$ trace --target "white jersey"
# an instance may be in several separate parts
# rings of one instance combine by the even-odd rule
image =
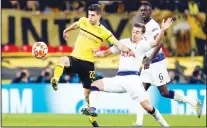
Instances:
[[[154,35],[155,37],[158,33],[159,35],[160,30],[160,26],[159,25],[155,20],[151,18],[151,20],[145,25],[146,29],[146,31],[144,35],[147,39],[148,40],[150,40],[147,42],[152,42],[153,39],[154,41]],[[147,57],[151,56],[151,55],[154,50],[154,48],[153,48],[147,52],[146,55]],[[161,48],[159,52],[160,53],[162,53],[163,52]]]
[[[133,50],[135,54],[135,56],[128,56],[128,54],[120,51],[116,46],[111,47],[110,49],[112,53],[116,53],[121,52],[120,56],[119,65],[119,71],[135,71],[139,72],[140,67],[142,63],[143,58],[145,55],[145,53],[151,49],[151,47],[150,43],[146,42],[146,40],[145,39],[141,40],[140,41],[136,43],[132,43],[130,38],[126,38],[128,39],[124,39],[120,40],[120,43],[122,43]]]

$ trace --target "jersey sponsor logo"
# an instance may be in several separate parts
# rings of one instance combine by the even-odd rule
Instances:
[[[83,38],[85,38],[95,43],[98,43],[94,38],[88,35],[83,32],[80,32],[79,35],[80,36]]]
[[[127,54],[129,53],[121,52],[121,56],[126,57],[134,57],[135,59],[135,55],[134,54],[132,55]]]
[[[88,31],[81,28],[80,27],[81,30],[93,36],[94,37],[95,37],[101,41],[103,42],[103,39],[100,37],[99,37],[96,35]],[[88,38],[93,38],[90,36],[88,36]],[[94,38],[94,40],[95,40],[95,39]]]

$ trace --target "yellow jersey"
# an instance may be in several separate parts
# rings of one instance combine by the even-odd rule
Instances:
[[[73,51],[71,55],[72,56],[78,59],[86,61],[93,62],[95,61],[95,58],[93,54],[92,49],[98,49],[101,45],[103,42],[107,41],[111,43],[111,44],[115,43],[116,39],[110,31],[106,29],[103,25],[96,26],[92,25],[86,17],[81,17],[77,23],[77,24],[80,29],[79,34],[75,43],[75,45]]]

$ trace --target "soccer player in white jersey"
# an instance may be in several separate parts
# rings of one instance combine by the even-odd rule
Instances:
[[[201,101],[197,99],[193,99],[186,96],[178,92],[172,90],[168,90],[167,84],[170,80],[168,73],[166,64],[165,57],[162,50],[160,48],[163,46],[161,45],[157,47],[148,51],[145,57],[151,64],[149,66],[149,63],[144,65],[144,69],[142,69],[141,74],[141,79],[146,90],[152,85],[156,85],[157,86],[159,90],[161,95],[164,97],[172,99],[176,101],[179,101],[187,103],[195,107],[195,109],[199,118],[202,112],[201,105]],[[145,35],[144,35],[147,39],[148,40],[156,39],[156,37],[160,31],[160,28],[158,23],[151,17],[152,9],[151,4],[148,2],[142,3],[139,9],[140,14],[137,14],[141,16],[137,18],[132,20],[136,22],[141,22],[145,24],[146,30]],[[138,108],[136,125],[141,126],[143,125],[143,112],[141,107],[139,104]]]
[[[97,96],[99,93],[99,91],[102,91],[110,93],[123,93],[128,92],[133,100],[135,100],[141,104],[144,109],[154,117],[156,121],[157,121],[163,126],[168,126],[168,125],[162,116],[157,109],[154,108],[149,101],[147,93],[144,88],[142,84],[142,82],[139,76],[139,67],[141,66],[143,58],[144,57],[146,52],[153,47],[157,46],[161,40],[164,34],[164,31],[171,26],[172,22],[172,18],[169,18],[166,22],[162,21],[162,27],[157,39],[151,43],[145,42],[147,41],[145,37],[143,37],[143,36],[145,32],[145,28],[144,24],[139,23],[134,25],[132,32],[132,37],[127,39],[123,39],[118,43],[122,43],[126,46],[133,50],[129,53],[124,52],[113,46],[109,49],[105,51],[100,51],[95,53],[96,56],[100,56],[102,57],[110,55],[114,53],[120,53],[119,69],[116,76],[114,77],[108,78],[104,78],[100,80],[98,80],[92,83],[91,88],[91,92],[89,96],[90,98],[90,108],[83,108],[81,111],[83,115],[97,116],[96,109],[96,100]]]

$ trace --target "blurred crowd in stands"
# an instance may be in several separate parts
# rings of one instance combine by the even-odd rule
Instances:
[[[35,77],[36,76],[31,76],[29,70],[25,68],[24,68],[20,70],[16,73],[16,77],[12,80],[12,83],[50,83],[50,81],[53,75],[53,70],[52,65],[55,65],[51,62],[43,69],[42,70],[39,76]],[[65,74],[63,71],[63,74],[60,79],[59,82],[60,83],[81,83],[80,78],[79,79],[78,74]],[[95,76],[95,80],[97,80],[103,78],[103,74],[99,72],[96,72]]]
[[[169,70],[169,76],[171,80],[170,83],[175,84],[187,84],[185,83],[192,84],[206,84],[206,66],[204,67],[196,66],[191,76],[187,76],[183,75],[184,73],[185,67],[180,65],[178,61],[176,61],[176,66],[175,70]],[[50,66],[54,64],[50,63],[49,62],[48,66],[43,69],[38,77],[31,76],[29,70],[27,69],[22,69],[18,72],[17,72],[16,76],[12,81],[12,83],[50,83],[50,79],[51,79],[53,74],[53,70]],[[66,74],[64,72],[59,81],[61,83],[81,83],[80,79],[77,74]],[[103,74],[100,72],[96,72],[95,76],[95,80],[96,80],[104,78]]]
[[[50,83],[51,77],[52,79],[53,69],[51,68],[46,68],[42,70],[40,75],[38,77],[34,77],[30,76],[30,73],[28,69],[22,69],[18,72],[17,72],[16,76],[12,81],[12,83]],[[59,82],[60,83],[81,83],[80,79],[77,74],[69,74],[71,75],[67,74],[63,73],[63,74],[60,79]],[[95,76],[95,80],[97,80],[103,78],[103,77],[102,73],[98,72],[97,72]]]
[[[183,75],[183,71],[182,67],[176,67],[178,68],[174,71],[169,71],[169,76],[171,79],[170,83],[175,84],[187,84],[185,83],[194,84],[206,84],[206,74],[204,70],[199,66],[196,66],[191,76],[187,77],[188,76]],[[46,68],[42,70],[41,74],[37,77],[31,77],[29,72],[28,69],[22,69],[21,71],[17,72],[16,76],[17,77],[12,80],[12,83],[50,83],[50,79],[52,78],[53,70],[52,68]],[[59,83],[81,83],[80,79],[77,74],[63,74],[60,79]],[[102,73],[101,72],[97,72],[95,76],[95,80],[101,79],[104,77]]]
[[[205,8],[204,4],[204,0],[153,0],[134,0],[116,1],[110,0],[104,1],[94,0],[74,1],[75,0],[65,1],[58,1],[45,0],[29,1],[23,0],[19,1],[7,0],[3,0],[2,3],[2,8],[19,9],[29,11],[35,11],[38,13],[36,14],[43,13],[57,12],[60,11],[65,12],[66,14],[72,11],[79,13],[83,12],[87,12],[87,8],[92,4],[99,4],[104,8],[105,12],[110,13],[119,13],[128,12],[130,13],[134,11],[137,11],[140,4],[140,2],[149,1],[151,2],[153,9],[158,8],[164,10],[172,10],[170,11],[178,10],[179,12],[183,12],[187,10],[191,10],[188,8],[197,8],[199,7],[200,12],[205,12]]]

